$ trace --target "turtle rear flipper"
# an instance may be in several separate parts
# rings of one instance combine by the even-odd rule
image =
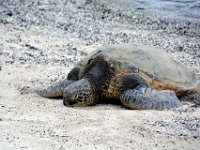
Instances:
[[[181,102],[178,99],[174,91],[164,90],[155,90],[155,89],[140,87],[142,88],[137,89],[137,88],[132,90],[128,90],[122,93],[122,94],[120,98],[122,103],[127,107],[133,109],[141,109],[139,110],[148,109],[152,109],[161,110],[165,109],[176,108],[181,106]]]
[[[34,91],[38,94],[43,97],[52,98],[61,97],[63,96],[63,92],[64,88],[68,86],[69,85],[75,81],[65,79],[63,80],[58,81],[60,82],[55,82],[50,85],[52,86],[46,87],[42,87],[34,89]]]
[[[196,106],[200,106],[200,88],[196,88],[198,89],[195,89],[195,91],[190,91],[186,94],[182,95],[178,97],[181,101],[187,101],[191,102]]]

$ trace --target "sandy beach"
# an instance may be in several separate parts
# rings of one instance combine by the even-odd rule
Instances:
[[[0,3],[0,150],[7,150],[25,149],[36,150],[42,149],[47,150],[90,149],[105,150],[125,150],[133,149],[140,150],[180,150],[198,150],[200,146],[200,107],[192,107],[193,104],[189,102],[182,102],[183,106],[179,109],[158,111],[154,110],[129,110],[119,105],[113,104],[100,104],[92,107],[80,108],[70,108],[63,105],[62,99],[49,99],[41,97],[33,92],[34,87],[45,86],[51,82],[66,77],[68,73],[78,61],[97,48],[107,44],[132,43],[138,43],[153,46],[160,48],[174,56],[175,59],[188,67],[200,79],[200,2],[193,0],[186,1],[182,0],[178,1],[172,0],[165,1],[157,0],[150,1],[146,0],[140,0],[136,1],[130,0],[56,0],[58,1],[48,0],[43,1],[35,0],[1,0]]]

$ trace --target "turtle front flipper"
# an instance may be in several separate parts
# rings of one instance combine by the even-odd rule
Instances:
[[[50,85],[52,86],[47,87],[43,87],[34,89],[35,92],[39,95],[43,97],[51,98],[62,97],[63,95],[63,90],[69,85],[75,81],[71,80],[63,79],[65,80],[60,80],[59,82],[55,82]]]
[[[159,90],[153,89],[149,87],[141,86],[139,86],[134,89],[127,90],[122,93],[120,97],[121,102],[127,107],[133,109],[145,110],[150,109],[162,110],[165,109],[176,108],[181,106],[181,102],[178,99],[174,91],[164,90]]]
[[[78,80],[79,78],[80,67],[77,66],[73,68],[69,73],[67,77],[67,79],[64,79],[57,82],[54,82],[50,85],[52,86],[47,87],[43,87],[34,89],[35,92],[41,96],[49,98],[63,97],[63,90],[69,85],[74,82]]]

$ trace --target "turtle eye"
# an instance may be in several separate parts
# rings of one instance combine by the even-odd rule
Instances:
[[[87,64],[91,64],[94,60],[95,59],[89,59]]]

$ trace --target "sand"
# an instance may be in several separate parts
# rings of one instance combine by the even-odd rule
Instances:
[[[51,82],[66,76],[76,63],[89,53],[97,48],[106,44],[125,43],[140,43],[161,48],[168,52],[194,72],[199,79],[200,75],[200,25],[198,13],[195,13],[195,9],[199,6],[198,2],[191,2],[190,5],[176,2],[177,10],[180,9],[177,13],[167,13],[176,10],[158,9],[154,10],[155,5],[149,5],[147,1],[120,1],[114,0],[110,1],[102,0],[98,1],[88,0],[52,1],[48,0],[41,2],[38,0],[19,1],[21,0],[11,1],[0,1],[0,104],[0,149],[4,150],[25,149],[56,149],[111,149],[142,149],[147,150],[158,149],[183,149],[198,150],[200,146],[200,107],[193,107],[192,103],[184,102],[181,108],[174,110],[165,110],[161,111],[151,110],[129,110],[119,105],[113,104],[100,104],[92,107],[80,108],[71,108],[63,106],[62,99],[51,99],[43,98],[32,92],[35,87],[48,85]],[[163,1],[159,1],[160,6]],[[185,13],[181,13],[183,9]]]

